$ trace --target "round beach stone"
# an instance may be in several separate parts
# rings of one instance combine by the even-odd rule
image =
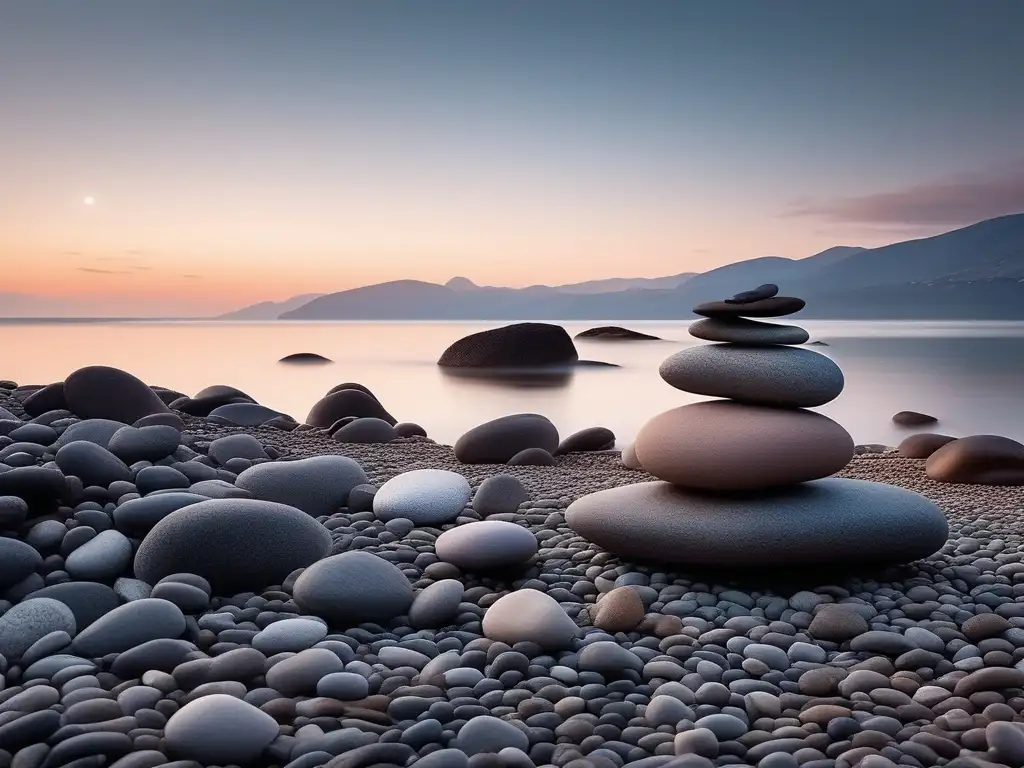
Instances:
[[[797,326],[759,322],[740,318],[721,319],[715,318],[705,318],[694,322],[689,327],[689,333],[696,338],[713,342],[723,342],[750,345],[797,345],[806,343],[809,339],[809,333],[804,329]]]
[[[31,594],[32,598],[51,598],[67,605],[73,613],[78,631],[80,632],[104,615],[120,606],[120,601],[114,590],[109,585],[93,582],[74,582],[70,581],[45,587]]]
[[[613,448],[616,440],[615,435],[610,429],[603,427],[590,427],[572,434],[560,442],[553,455],[560,455],[573,452],[601,451]]]
[[[287,415],[275,410],[259,404],[247,402],[230,403],[216,407],[207,414],[207,418],[221,419],[231,424],[242,426],[259,426],[275,418],[284,417],[288,418]]]
[[[168,408],[152,389],[136,377],[120,369],[104,366],[90,366],[76,370],[64,380],[64,396],[69,410],[79,417],[85,419],[109,419],[127,424],[131,424],[148,415],[167,412]]]
[[[493,716],[484,715],[472,718],[461,727],[455,744],[461,752],[471,756],[481,753],[494,753],[510,747],[525,752],[529,750],[530,740],[527,734],[511,723]]]
[[[0,537],[0,587],[9,587],[21,581],[41,567],[43,563],[40,553],[31,546],[19,540],[6,537]]]
[[[170,717],[164,729],[164,735],[167,751],[172,757],[184,760],[194,760],[204,765],[244,765],[256,761],[279,733],[279,727],[274,718],[252,705],[233,696],[217,693],[198,698],[188,703]]]
[[[5,528],[15,528],[25,521],[29,511],[29,507],[26,501],[16,496],[0,496],[0,527]]]
[[[65,560],[65,570],[75,579],[81,581],[109,582],[120,576],[132,561],[132,545],[130,540],[117,530],[105,530],[76,549]]]
[[[221,594],[229,594],[281,583],[287,575],[322,558],[330,552],[331,538],[327,530],[307,514],[293,507],[272,502],[248,499],[216,499],[189,505],[172,512],[158,522],[146,536],[135,555],[135,576],[153,585],[167,575],[184,572],[203,576]]]
[[[431,584],[417,594],[409,610],[409,616],[411,627],[419,629],[437,629],[445,626],[456,617],[465,591],[464,585],[458,579],[444,579]]]
[[[718,400],[685,405],[657,415],[641,428],[635,443],[637,457],[645,470],[660,479],[687,487],[714,490],[749,490],[794,484],[829,476],[844,468],[854,455],[854,442],[843,427],[821,414],[801,409],[782,409]]]
[[[791,347],[763,347],[732,344],[711,344],[690,347],[673,354],[662,363],[659,370],[662,379],[675,388],[690,393],[782,408],[803,408],[820,406],[835,399],[843,391],[844,379],[842,371],[830,358],[811,350]]]
[[[287,696],[311,695],[317,692],[318,682],[327,675],[345,671],[345,664],[333,651],[323,648],[311,648],[302,651],[275,664],[266,674],[267,686],[278,691]]]
[[[327,429],[340,419],[350,416],[359,418],[370,417],[380,419],[391,425],[397,424],[396,420],[373,395],[363,390],[352,388],[346,388],[330,392],[313,406],[306,418],[305,423],[321,429]]]
[[[193,493],[183,492],[153,494],[144,498],[131,499],[117,506],[113,514],[115,528],[131,536],[143,536],[166,516],[180,508],[208,500],[208,497]]]
[[[131,465],[139,461],[156,462],[172,454],[181,443],[182,435],[175,427],[158,425],[139,428],[132,426],[124,426],[111,436],[107,446],[108,450],[127,464]]]
[[[624,447],[620,455],[620,459],[624,467],[633,470],[644,470],[636,453],[635,442],[631,442]]]
[[[935,423],[939,420],[931,415],[913,411],[900,411],[892,416],[893,423],[902,426],[922,426]]]
[[[489,639],[505,643],[511,646],[519,642],[531,642],[551,650],[569,648],[578,633],[578,627],[553,598],[544,593],[531,589],[522,589],[503,596],[487,609],[482,624],[483,634]]]
[[[334,672],[323,676],[318,682],[316,688],[316,695],[344,701],[354,701],[366,698],[369,692],[369,687],[367,679],[359,674],[347,672]]]
[[[464,524],[444,532],[436,539],[435,548],[437,556],[443,561],[451,563],[466,571],[478,571],[523,565],[535,555],[538,549],[536,536],[529,530],[512,522],[490,520]]]
[[[297,652],[310,648],[325,638],[329,630],[323,622],[306,618],[295,618],[275,621],[261,631],[253,638],[251,643],[252,647],[269,657],[282,652]]]
[[[53,632],[64,632],[72,638],[76,632],[76,624],[74,616],[69,607],[62,602],[49,598],[32,597],[14,606],[0,617],[0,654],[10,662],[17,661],[37,641]]]
[[[613,589],[604,595],[590,610],[593,625],[609,632],[625,632],[635,629],[643,619],[645,614],[644,603],[637,590],[627,585]]]
[[[519,368],[574,364],[578,359],[578,354],[571,338],[562,326],[544,323],[524,322],[478,332],[457,340],[444,351],[438,361],[438,366],[461,368]]]
[[[975,435],[954,440],[939,448],[928,457],[925,466],[927,476],[934,480],[948,483],[1015,486],[1024,484],[1024,445],[1009,438],[993,435]]]
[[[703,303],[693,308],[694,314],[712,318],[769,317],[779,317],[789,315],[797,312],[804,308],[805,300],[794,297],[775,296],[739,304],[722,301],[715,301]]]
[[[261,442],[253,436],[246,434],[234,434],[215,439],[210,444],[208,451],[209,456],[222,465],[233,459],[239,458],[251,460],[269,458]]]
[[[349,493],[353,487],[368,482],[366,474],[357,462],[347,457],[334,455],[323,455],[298,460],[266,462],[251,467],[240,473],[235,481],[237,487],[249,492],[256,499],[291,505],[315,517],[334,514],[347,503]]]
[[[897,449],[900,455],[905,458],[926,459],[942,447],[958,438],[934,433],[920,433],[906,437],[899,445]]]
[[[943,546],[948,534],[947,520],[939,508],[923,496],[891,485],[858,480],[830,478],[752,495],[706,494],[658,481],[613,488],[585,496],[572,503],[565,514],[568,525],[583,537],[620,556],[693,566],[776,567],[903,563],[929,556]]]
[[[553,466],[557,463],[552,454],[541,448],[534,447],[522,450],[510,458],[506,463],[508,466]]]
[[[119,653],[152,640],[178,638],[186,629],[185,619],[180,609],[170,601],[154,598],[145,598],[126,603],[101,617],[79,633],[73,644],[74,652],[90,658],[99,658],[111,653]]]
[[[86,419],[72,424],[65,429],[57,439],[53,447],[58,449],[69,443],[80,440],[94,443],[106,449],[112,436],[125,427],[121,422],[105,419]]]
[[[521,504],[529,500],[530,496],[517,478],[504,472],[487,478],[478,487],[473,497],[472,504],[474,510],[482,517],[497,514],[513,514],[517,512]]]
[[[94,443],[83,441],[75,441],[65,445],[56,452],[55,463],[65,475],[74,475],[80,478],[86,486],[93,485],[105,488],[115,481],[131,481],[131,471],[123,462],[106,449]]]
[[[504,464],[521,451],[530,448],[541,448],[551,454],[558,448],[559,440],[557,428],[545,417],[538,414],[522,413],[502,417],[480,424],[462,435],[454,446],[455,455],[462,463],[481,463]]]
[[[408,519],[419,525],[434,525],[451,521],[461,514],[469,502],[471,488],[465,477],[460,474],[446,470],[432,469],[419,469],[397,475],[383,484],[373,498],[373,512],[378,519],[387,521],[398,518]]]
[[[396,567],[384,559],[366,552],[352,551],[324,558],[305,569],[295,582],[292,592],[295,601],[303,610],[342,625],[354,625],[367,621],[388,621],[407,612],[413,601],[413,590],[406,576]]]
[[[332,433],[332,437],[337,441],[343,443],[364,444],[385,443],[398,439],[399,435],[394,426],[383,419],[371,417],[361,417],[346,424]]]

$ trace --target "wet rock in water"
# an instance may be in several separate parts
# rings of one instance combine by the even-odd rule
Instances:
[[[778,317],[796,313],[805,307],[805,301],[799,298],[777,296],[741,304],[731,304],[724,301],[716,301],[703,303],[693,308],[695,314],[711,318],[772,317]]]
[[[553,455],[561,455],[574,452],[599,451],[614,449],[616,437],[611,430],[603,427],[592,427],[577,431],[560,442]]]
[[[1024,445],[1008,438],[992,435],[974,435],[949,442],[938,449],[928,457],[925,466],[928,477],[939,482],[966,484],[1024,486]]]
[[[373,497],[373,512],[380,520],[387,521],[399,518],[405,518],[419,525],[434,525],[454,520],[467,506],[471,491],[468,481],[460,474],[446,470],[422,469],[402,473],[383,484]]]
[[[927,459],[940,448],[958,438],[934,433],[920,433],[914,435],[910,435],[901,442],[897,449],[900,455],[906,458]]]
[[[658,337],[618,326],[602,326],[586,330],[577,334],[575,338],[580,339],[604,340],[617,341],[658,341],[663,340]]]
[[[845,467],[853,455],[853,439],[839,424],[818,413],[800,409],[782,409],[718,400],[682,406],[655,416],[640,430],[635,443],[636,455],[645,470],[663,480],[692,488],[738,491],[781,486],[827,477]]]
[[[249,589],[258,590],[271,584],[280,584],[287,575],[326,556],[330,550],[331,538],[327,530],[305,512],[285,504],[249,499],[217,499],[189,505],[172,512],[158,522],[146,536],[136,554],[134,564],[136,577],[152,584],[173,573],[193,573],[206,579],[222,594],[232,594]]]
[[[451,563],[466,571],[479,571],[520,566],[528,562],[537,552],[536,536],[527,529],[513,523],[502,521],[482,521],[464,524],[446,531],[439,536],[435,544],[436,555],[443,561]]]
[[[463,463],[479,463],[504,464],[521,451],[531,448],[540,448],[552,454],[558,448],[559,440],[557,428],[546,417],[536,414],[524,413],[506,416],[480,424],[462,435],[454,446],[455,456]]]
[[[618,487],[588,495],[572,503],[566,513],[568,526],[589,540],[621,556],[694,566],[740,567],[862,565],[869,563],[904,563],[928,556],[942,547],[948,534],[946,518],[934,504],[918,494],[885,484],[832,478],[754,494],[710,494],[684,489],[661,481]],[[863,541],[872,541],[871,549],[864,549]]]
[[[323,429],[327,429],[340,419],[350,416],[381,419],[391,425],[397,424],[396,420],[373,395],[359,389],[346,388],[331,392],[314,405],[306,418],[305,423]]]
[[[844,385],[844,377],[840,368],[828,357],[809,350],[793,347],[764,347],[729,344],[711,344],[690,347],[672,355],[661,364],[659,372],[664,381],[677,389],[694,394],[731,399],[738,402],[782,408],[809,408],[826,404],[841,395]]]
[[[749,304],[754,302],[772,298],[778,294],[780,288],[775,284],[768,283],[761,285],[754,289],[738,293],[724,301],[728,304]]]
[[[313,516],[330,515],[335,513],[346,504],[351,488],[367,482],[367,477],[361,466],[354,460],[343,456],[322,455],[298,460],[266,462],[250,467],[239,474],[235,481],[237,487],[249,492],[254,498],[294,506]]]
[[[243,765],[256,761],[279,734],[279,727],[274,718],[247,702],[226,694],[214,693],[191,701],[173,714],[167,722],[164,733],[167,751],[170,756],[185,760],[194,760],[204,765]]]
[[[64,380],[64,395],[68,409],[81,418],[104,418],[131,424],[148,415],[165,412],[169,409],[150,387],[134,376],[120,369],[104,366],[90,366],[76,370]]]
[[[281,358],[278,362],[289,364],[326,364],[334,362],[328,358],[318,354],[317,353],[293,353]]]
[[[395,427],[388,422],[378,418],[369,417],[355,418],[331,433],[334,439],[342,443],[366,444],[375,443],[385,443],[398,439],[399,435]]]
[[[578,627],[555,600],[546,594],[533,589],[523,589],[503,596],[487,609],[482,623],[483,633],[489,639],[513,645],[519,642],[530,642],[551,650],[569,648],[578,633]]]
[[[37,641],[53,632],[63,631],[72,638],[76,632],[76,621],[70,608],[63,603],[53,599],[44,597],[32,597],[12,607],[0,617],[0,654],[10,662],[17,661]]]
[[[448,347],[438,360],[438,365],[445,367],[495,368],[523,368],[574,364],[578,359],[578,353],[568,333],[560,326],[543,323],[518,323],[499,328],[480,332],[461,338]]]
[[[340,625],[351,626],[367,621],[386,621],[405,614],[413,602],[413,590],[404,574],[388,561],[366,552],[354,551],[324,558],[306,568],[294,583],[293,594],[296,603],[306,611],[325,618]]]
[[[518,452],[505,463],[510,466],[553,466],[557,463],[552,454],[541,448],[528,448]]]
[[[225,423],[241,426],[259,426],[273,419],[284,417],[290,419],[287,415],[262,405],[246,402],[224,404],[210,411],[207,417],[216,420],[221,420]]]
[[[902,411],[893,415],[892,419],[893,423],[903,426],[921,426],[936,423],[939,419],[930,415],[912,411]]]
[[[482,482],[473,497],[472,505],[474,510],[482,517],[497,514],[512,514],[518,511],[520,505],[530,499],[529,495],[518,479],[514,476],[502,473],[489,477]]]

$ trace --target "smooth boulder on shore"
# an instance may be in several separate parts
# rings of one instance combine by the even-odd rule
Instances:
[[[659,369],[660,377],[672,387],[689,393],[729,399],[739,402],[783,408],[807,408],[821,406],[841,395],[844,385],[844,377],[840,368],[830,358],[810,350],[785,346],[767,347],[730,344],[698,345],[679,351],[663,361]]]
[[[164,736],[168,753],[173,757],[196,761],[204,765],[247,765],[260,758],[263,751],[279,735],[279,727],[274,718],[253,705],[227,694],[213,693],[189,702],[171,716],[165,727]]]
[[[339,442],[357,444],[371,444],[386,443],[399,438],[396,428],[388,422],[378,418],[370,417],[363,417],[354,419],[332,432],[332,437]]]
[[[749,490],[787,485],[826,477],[843,469],[854,455],[853,439],[839,424],[818,413],[799,409],[782,409],[717,400],[682,406],[655,416],[640,431],[635,442],[636,455],[645,470],[662,480],[693,488],[712,490]]]
[[[303,511],[283,504],[251,499],[216,499],[186,506],[168,514],[149,531],[135,555],[135,575],[148,583],[155,584],[163,577],[177,573],[192,573],[203,577],[221,594],[233,594],[281,583],[287,575],[326,556],[330,551],[331,537],[325,528]]]
[[[574,452],[584,452],[609,450],[614,447],[616,438],[614,433],[610,429],[603,427],[589,427],[572,434],[560,442],[553,455],[561,455]]]
[[[82,419],[96,418],[109,419],[131,424],[148,415],[167,412],[168,408],[156,393],[146,384],[134,376],[122,370],[106,366],[90,366],[76,370],[64,380],[64,396],[69,410]]]
[[[514,523],[494,520],[467,523],[444,532],[437,539],[435,545],[436,554],[442,561],[451,563],[465,571],[479,571],[519,566],[528,562],[536,553],[538,548],[536,536],[528,529]]]
[[[281,503],[296,507],[315,517],[334,514],[347,503],[349,492],[356,486],[368,482],[365,472],[356,461],[348,457],[333,455],[322,455],[298,460],[266,462],[250,467],[239,474],[235,481],[236,486],[250,493],[256,499]]]
[[[708,494],[657,481],[619,487],[584,496],[571,504],[566,513],[567,524],[581,536],[620,556],[689,566],[738,567],[850,566],[905,563],[931,555],[944,545],[949,531],[945,517],[935,504],[918,494],[887,484],[848,479],[830,478],[752,494]]]
[[[1015,486],[1024,485],[1024,444],[1005,437],[993,435],[974,435],[951,441],[939,448],[927,458],[925,469],[928,477],[936,481],[948,483]]]
[[[455,519],[467,506],[471,492],[470,485],[464,476],[447,470],[433,469],[420,469],[402,473],[385,482],[377,491],[373,499],[373,512],[378,519],[385,521],[401,518],[408,519],[418,525],[438,525]]]
[[[353,551],[324,558],[307,567],[296,580],[292,591],[295,602],[304,610],[341,625],[353,626],[366,621],[387,621],[407,613],[413,601],[414,592],[406,576],[390,562],[367,552]]]
[[[473,509],[483,518],[494,514],[514,514],[522,503],[529,500],[530,496],[517,478],[511,475],[503,473],[486,478],[477,489],[472,500]]]
[[[559,439],[557,428],[550,420],[539,414],[524,413],[505,416],[481,424],[464,433],[456,442],[454,450],[456,456],[462,463],[481,463],[504,464],[521,451],[531,448],[540,448],[551,454],[558,449]]]
[[[531,589],[522,589],[503,596],[487,609],[482,624],[483,635],[489,639],[505,643],[511,646],[519,642],[532,642],[544,648],[553,650],[569,648],[578,633],[578,627],[562,608],[560,604],[547,594]]]
[[[313,406],[306,418],[305,423],[321,429],[328,429],[340,419],[351,416],[359,418],[369,417],[383,420],[393,426],[398,422],[381,404],[373,395],[359,389],[348,388],[330,392]]]
[[[527,322],[514,324],[469,335],[460,339],[447,348],[438,361],[438,366],[449,367],[492,368],[523,368],[575,364],[578,359],[577,350],[565,329],[557,325]]]
[[[897,449],[900,455],[905,458],[926,459],[943,446],[957,439],[951,436],[933,433],[921,433],[909,436],[902,441]]]
[[[273,419],[284,417],[289,418],[286,414],[256,403],[244,402],[237,402],[218,406],[209,412],[207,418],[218,420],[234,425],[243,426],[260,426]]]

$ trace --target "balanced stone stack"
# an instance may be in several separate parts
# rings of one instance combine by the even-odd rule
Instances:
[[[688,348],[666,359],[659,370],[663,379],[676,389],[717,399],[678,407],[654,417],[639,432],[634,447],[638,463],[661,481],[624,486],[588,495],[574,502],[567,511],[567,523],[582,536],[617,554],[643,559],[692,565],[739,567],[837,565],[908,562],[931,554],[942,547],[949,533],[945,517],[933,503],[918,494],[885,484],[828,477],[843,469],[854,455],[854,442],[843,426],[809,409],[830,402],[842,392],[845,378],[837,365],[826,356],[796,346],[809,340],[806,330],[795,326],[760,322],[746,318],[782,317],[804,308],[804,300],[777,295],[778,286],[766,285],[725,300],[698,305],[693,312],[706,317],[690,326],[692,336],[716,343]]]

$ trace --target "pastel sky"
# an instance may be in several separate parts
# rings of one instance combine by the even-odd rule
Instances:
[[[872,246],[934,233],[1024,208],[1024,3],[1019,0],[770,0],[490,0],[88,0],[0,0],[0,291],[53,297],[84,312],[112,315],[203,314],[306,292],[329,292],[402,277],[441,282],[460,274],[482,284],[522,285],[697,271],[760,255],[803,257],[837,244]]]

